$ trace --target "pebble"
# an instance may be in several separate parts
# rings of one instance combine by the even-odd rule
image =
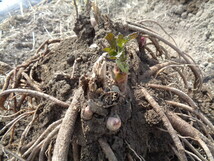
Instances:
[[[181,16],[181,15],[184,11],[184,6],[183,5],[179,5],[177,6],[173,6],[171,10],[171,12],[177,15]]]
[[[188,15],[187,12],[183,12],[181,15],[181,18],[186,19]]]

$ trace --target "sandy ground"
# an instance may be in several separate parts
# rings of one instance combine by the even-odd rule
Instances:
[[[214,17],[212,13],[214,13],[214,0],[193,0],[187,1],[183,0],[177,1],[173,0],[169,1],[164,0],[160,1],[156,0],[152,1],[146,0],[123,0],[125,1],[118,0],[116,1],[98,1],[99,5],[103,12],[109,14],[112,18],[117,19],[129,20],[138,22],[143,21],[144,24],[160,33],[164,37],[173,42],[171,38],[163,32],[163,30],[155,23],[147,20],[155,21],[159,24],[175,39],[176,43],[179,48],[192,56],[203,71],[204,79],[204,83],[208,83],[214,92],[213,84],[214,86]],[[61,0],[62,1],[53,1],[50,3],[44,3],[24,11],[24,16],[19,15],[11,17],[3,21],[0,25],[0,60],[13,66],[18,64],[35,53],[35,51],[47,38],[63,38],[68,37],[74,34],[72,30],[75,18],[74,6],[72,4],[70,0],[65,1]]]

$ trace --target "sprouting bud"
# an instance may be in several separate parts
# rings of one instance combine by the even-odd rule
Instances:
[[[117,131],[121,126],[121,118],[120,120],[119,116],[115,116],[113,117],[109,117],[106,124],[107,128],[111,131]]]
[[[97,24],[96,19],[92,17],[91,19],[90,17],[91,24],[94,28]]]
[[[144,46],[146,45],[146,38],[142,36],[140,39],[141,39],[141,45]]]
[[[85,120],[89,120],[92,119],[93,113],[90,108],[91,107],[87,106],[82,110],[81,114],[81,118]]]

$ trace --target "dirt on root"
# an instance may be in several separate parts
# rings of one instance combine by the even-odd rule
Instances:
[[[119,24],[115,23],[95,29],[89,28],[86,30],[76,23],[80,28],[75,28],[79,38],[75,37],[62,40],[59,45],[49,51],[49,53],[40,58],[38,62],[34,64],[31,73],[33,80],[37,82],[40,86],[40,90],[65,102],[70,103],[75,90],[80,86],[83,86],[84,92],[84,97],[81,101],[81,109],[85,108],[89,102],[97,105],[101,104],[101,109],[94,112],[92,119],[88,120],[81,119],[81,112],[77,117],[74,134],[72,138],[72,142],[77,144],[80,150],[80,161],[88,161],[107,160],[98,142],[98,138],[103,138],[110,146],[115,154],[118,161],[128,161],[129,155],[135,160],[159,161],[166,160],[171,160],[176,161],[178,159],[171,147],[174,144],[169,134],[164,129],[161,118],[153,109],[143,96],[140,87],[145,87],[162,108],[167,110],[180,111],[179,109],[170,106],[166,104],[165,100],[183,101],[175,95],[169,92],[153,89],[147,86],[148,83],[153,84],[171,85],[186,92],[190,89],[185,89],[183,83],[173,69],[168,69],[156,76],[148,77],[144,77],[144,73],[152,66],[162,62],[166,56],[160,56],[160,59],[153,59],[148,52],[139,50],[138,43],[134,40],[129,43],[126,48],[129,58],[130,69],[128,79],[127,95],[125,96],[115,90],[115,84],[111,82],[111,71],[113,67],[112,61],[107,61],[107,75],[108,79],[104,84],[95,78],[91,80],[92,68],[95,62],[103,53],[104,36],[110,31],[117,35],[122,32],[126,36],[134,31],[122,29]],[[50,101],[37,98],[34,100],[40,107],[37,113],[38,117],[31,129],[25,141],[21,151],[25,151],[30,143],[41,135],[42,132],[52,123],[64,117],[66,109]],[[203,112],[207,113],[208,117],[212,120],[213,113],[202,109],[214,108],[213,106],[214,100],[205,89],[201,92],[191,92],[191,96],[199,106]],[[33,118],[29,117],[25,120],[22,120],[17,124],[13,141],[9,140],[9,136],[3,144],[7,145],[11,142],[15,149],[21,135],[28,122]],[[106,124],[107,119],[112,116],[119,116],[122,122],[122,126],[118,131],[114,132],[107,129]],[[88,91],[89,85],[97,85],[92,94]],[[69,152],[68,160],[72,161],[74,156],[70,147]],[[186,74],[188,74],[189,80],[193,80],[193,74],[189,74],[191,70],[186,70]],[[188,121],[192,120],[184,115],[183,117]],[[84,26],[89,23],[83,19]],[[56,138],[53,138],[53,144]],[[2,122],[7,123],[4,119]],[[29,72],[27,68],[26,72]]]
[[[137,156],[134,156],[135,153],[139,154],[147,160],[165,160],[169,158],[175,157],[169,146],[171,142],[167,133],[155,129],[160,126],[160,119],[154,110],[151,110],[151,107],[146,107],[142,106],[142,99],[136,99],[139,94],[139,90],[134,86],[142,80],[136,79],[138,73],[142,73],[149,67],[146,65],[137,71],[136,71],[135,67],[139,68],[136,64],[134,57],[131,61],[134,66],[130,69],[134,71],[129,78],[130,86],[128,98],[117,98],[115,103],[117,104],[107,109],[103,109],[102,112],[94,114],[92,120],[86,121],[78,117],[73,139],[71,139],[81,147],[81,161],[95,160],[107,160],[101,149],[98,142],[99,138],[104,137],[110,145],[119,161],[127,160],[127,154],[131,153],[137,160]],[[35,79],[42,83],[42,89],[44,92],[56,97],[61,100],[68,102],[70,102],[72,97],[73,92],[78,86],[80,76],[90,76],[93,64],[100,55],[101,55],[102,51],[95,48],[90,49],[88,45],[84,42],[82,42],[75,38],[70,39],[64,40],[60,44],[51,54],[46,57],[39,63],[35,73]],[[52,102],[46,102],[46,104],[41,111],[41,113],[38,122],[43,124],[43,128],[39,130],[41,132],[51,123],[57,120],[63,116],[66,110],[61,107],[52,104]],[[117,132],[111,132],[106,127],[107,117],[115,115],[119,115],[122,122],[122,128]],[[102,94],[99,99],[103,100],[105,96],[111,104],[112,94],[110,91]],[[83,109],[87,104],[87,98],[81,103]],[[76,65],[74,69],[73,67],[75,60],[76,60]],[[74,78],[70,77],[74,71]],[[35,132],[39,135],[39,132]]]

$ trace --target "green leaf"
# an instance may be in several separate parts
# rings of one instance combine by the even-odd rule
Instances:
[[[113,56],[109,57],[109,59],[116,60],[117,58]]]
[[[108,52],[109,52],[113,49],[111,48],[104,48],[103,51]]]
[[[117,46],[120,48],[124,48],[125,44],[127,43],[127,39],[121,34],[119,35],[118,36],[116,40],[117,42]]]
[[[105,37],[105,38],[108,42],[109,43],[111,48],[116,49],[116,44],[117,46],[116,41],[116,39],[114,34],[112,33],[108,33]]]
[[[138,34],[137,32],[135,33],[133,33],[125,37],[121,34],[119,34],[116,38],[115,35],[112,33],[108,33],[105,37],[105,38],[108,42],[110,46],[111,47],[105,48],[102,50],[108,52],[109,58],[115,60],[117,65],[120,69],[123,72],[128,73],[129,69],[129,64],[127,62],[127,54],[125,52],[125,46],[127,42],[133,39],[137,38]]]
[[[114,58],[117,54],[117,51],[113,50],[115,49],[109,48],[105,48],[102,50],[108,52],[109,56],[114,56]]]
[[[128,41],[132,40],[133,39],[137,38],[138,34],[136,31],[135,33],[133,33],[129,35],[128,36]]]
[[[111,57],[113,57],[111,56],[116,57],[118,53],[114,50],[113,49],[110,53],[109,51],[109,56]]]
[[[119,67],[122,72],[127,73],[128,73],[129,69],[129,65],[125,62],[123,62],[117,59],[116,62],[117,66]]]

